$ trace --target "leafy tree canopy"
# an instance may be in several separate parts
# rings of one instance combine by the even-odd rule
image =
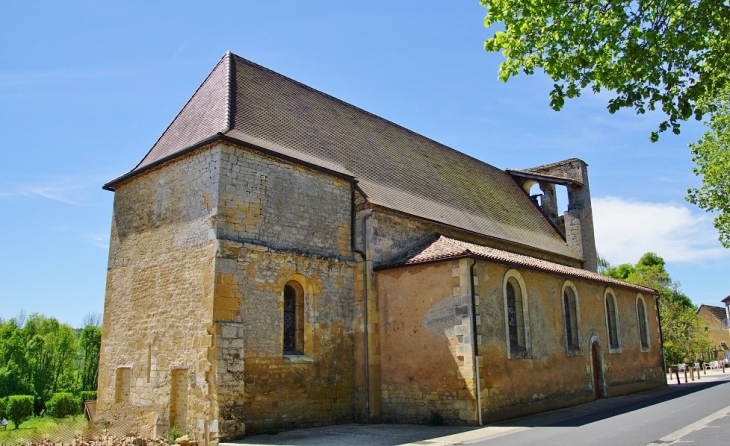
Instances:
[[[705,210],[719,213],[714,219],[713,223],[719,234],[719,240],[724,247],[730,248],[730,86],[717,98],[712,101],[716,111],[712,113],[710,121],[706,122],[708,130],[697,142],[690,145],[696,167],[692,169],[694,173],[702,178],[702,186],[698,188],[689,188],[687,200]]]
[[[649,110],[661,110],[665,117],[651,137],[655,141],[660,133],[670,128],[675,134],[680,132],[680,122],[693,117],[700,120],[705,113],[714,111],[716,104],[703,99],[718,97],[727,83],[730,66],[730,6],[727,0],[610,0],[479,0],[488,10],[485,20],[486,27],[501,23],[503,27],[484,43],[488,51],[501,51],[506,58],[500,67],[500,78],[505,81],[519,73],[532,74],[540,68],[556,82],[550,94],[552,108],[560,111],[566,98],[579,97],[582,89],[589,88],[595,92],[606,90],[616,93],[608,103],[608,110],[613,113],[622,108],[633,108],[639,115]]]
[[[696,308],[689,297],[682,293],[679,283],[672,280],[665,268],[665,262],[663,258],[652,252],[648,252],[641,257],[636,265],[622,264],[614,267],[609,265],[602,274],[630,283],[645,286],[656,290],[660,293],[659,306],[664,344],[663,347],[665,358],[668,364],[675,364],[686,360],[693,361],[702,353],[711,351],[711,345],[702,321],[696,313]]]

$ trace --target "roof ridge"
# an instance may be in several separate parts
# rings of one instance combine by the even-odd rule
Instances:
[[[224,55],[209,73],[201,84],[197,88],[185,104],[176,115],[174,119],[170,123],[147,152],[138,163],[130,172],[134,171],[140,167],[157,145],[165,136],[170,129],[185,110],[187,106],[191,103],[201,89],[211,77],[216,70],[226,59],[226,55]],[[184,148],[180,148],[173,153],[177,153]],[[226,129],[221,131],[227,131]]]
[[[471,159],[489,168],[500,171],[504,171],[503,170],[477,158],[446,145],[429,137],[412,130],[390,120],[331,95],[294,79],[271,69],[258,64],[234,53],[231,54],[245,63],[266,71],[289,81],[303,88],[324,96],[350,108],[366,114],[376,119],[405,131],[417,137],[422,138],[440,146],[460,156]]]
[[[227,102],[226,109],[226,116],[225,121],[226,129],[222,132],[224,133],[234,129],[235,105],[236,100],[233,100],[233,94],[236,88],[235,73],[235,61],[230,50],[229,49],[223,57],[223,58],[228,60],[227,86],[226,97]],[[211,73],[216,69],[214,68]]]

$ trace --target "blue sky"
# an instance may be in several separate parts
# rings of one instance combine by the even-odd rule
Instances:
[[[698,185],[687,144],[705,131],[699,123],[686,123],[680,136],[665,134],[653,145],[648,138],[661,116],[636,116],[629,111],[610,115],[605,108],[609,96],[588,94],[568,102],[560,113],[549,109],[550,80],[543,75],[519,76],[504,84],[496,78],[501,55],[485,53],[482,42],[491,34],[481,23],[486,12],[477,1],[449,1],[375,0],[361,3],[316,0],[306,2],[212,1],[206,2],[0,1],[0,136],[0,318],[14,317],[20,310],[43,313],[78,327],[87,312],[102,313],[113,195],[100,185],[130,170],[145,154],[227,49],[237,54],[501,168],[525,168],[578,156],[589,164],[598,251],[612,263],[635,262],[647,250],[666,258],[669,271],[695,303],[716,304],[729,293],[730,251],[719,246],[709,215],[683,201],[687,187]]]

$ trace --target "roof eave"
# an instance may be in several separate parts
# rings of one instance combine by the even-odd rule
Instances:
[[[297,164],[331,175],[350,181],[354,181],[354,177],[350,175],[321,166],[290,156],[283,154],[249,142],[237,139],[218,132],[217,134],[203,140],[186,148],[175,152],[154,162],[131,171],[109,182],[101,187],[105,190],[114,191],[115,186],[124,181],[148,170],[155,167],[191,152],[206,145],[219,141],[225,142],[239,146],[250,148],[254,150],[277,158]]]
[[[396,263],[376,265],[373,269],[375,271],[380,271],[433,263],[464,258],[470,258],[478,260],[487,260],[491,262],[532,270],[554,275],[559,275],[558,273],[533,266],[525,265],[520,263],[497,259],[471,252],[457,254],[452,256],[447,256],[421,261],[410,263]],[[659,292],[653,289],[628,283],[617,283],[591,278],[580,276],[576,274],[564,273],[564,276],[596,283],[601,283],[612,286],[617,286],[640,292],[645,292],[655,296],[659,296]]]
[[[183,155],[191,152],[199,148],[217,141],[222,140],[223,135],[220,132],[214,135],[198,142],[181,150],[177,151],[146,165],[136,168],[121,176],[103,185],[102,189],[114,192],[115,188],[118,184],[146,171]]]

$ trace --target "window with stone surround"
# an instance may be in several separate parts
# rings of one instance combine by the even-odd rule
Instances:
[[[563,308],[565,331],[566,347],[569,354],[580,353],[579,322],[579,316],[577,296],[574,285],[570,281],[566,281],[563,286]]]
[[[644,300],[642,295],[638,293],[636,303],[640,346],[643,351],[645,351],[649,349],[648,322],[647,324],[646,308]]]
[[[620,353],[620,341],[619,330],[618,315],[615,295],[609,287],[605,293],[605,300],[606,322],[608,336],[609,352],[614,353]]]
[[[515,270],[510,270],[505,275],[503,286],[504,299],[505,303],[505,322],[508,351],[508,357],[515,359],[529,357],[529,327],[527,323],[528,319],[525,285],[521,275]]]
[[[299,355],[303,354],[304,335],[304,294],[301,285],[295,281],[290,281],[284,286],[283,299],[283,354],[288,355]]]

